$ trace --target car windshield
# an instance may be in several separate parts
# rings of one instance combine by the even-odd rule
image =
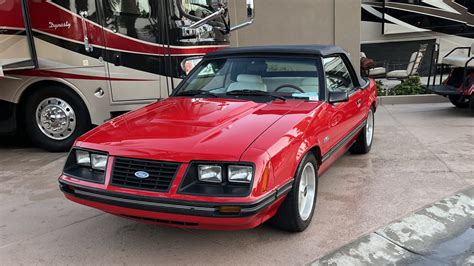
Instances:
[[[283,99],[290,98],[295,99],[314,100],[319,100],[319,81],[317,68],[318,59],[314,58],[274,57],[253,57],[245,58],[240,57],[236,58],[227,58],[209,59],[205,60],[181,86],[175,95],[180,96],[193,96],[200,95],[208,97],[229,97],[246,95],[256,97],[270,96],[274,99],[278,98]]]

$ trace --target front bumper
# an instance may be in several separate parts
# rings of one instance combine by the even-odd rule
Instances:
[[[134,195],[114,192],[84,186],[68,182],[60,179],[59,184],[60,188],[67,198],[78,203],[99,209],[114,214],[141,221],[180,227],[190,227],[206,229],[243,229],[252,228],[257,226],[275,214],[284,197],[292,189],[292,180],[275,191],[256,201],[248,203],[231,202],[233,203],[190,201]],[[221,207],[226,206],[240,207],[240,212],[236,213],[231,213],[221,212]]]

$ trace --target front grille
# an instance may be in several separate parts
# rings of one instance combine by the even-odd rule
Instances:
[[[147,160],[124,158],[117,157],[115,159],[111,179],[111,185],[141,190],[145,190],[163,192],[169,191],[172,182],[179,168],[180,164],[167,162]],[[143,171],[149,174],[149,177],[145,178],[139,178],[135,176],[135,172]]]

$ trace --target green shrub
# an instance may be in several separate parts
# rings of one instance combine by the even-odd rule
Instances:
[[[376,80],[376,84],[377,94],[379,96],[384,96],[386,93],[386,89],[382,81],[380,80]]]
[[[414,76],[402,81],[401,84],[397,85],[391,90],[390,91],[390,95],[415,95],[424,93],[425,90],[422,85],[419,76]]]

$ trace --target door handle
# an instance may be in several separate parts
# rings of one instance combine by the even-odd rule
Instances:
[[[93,51],[93,47],[89,42],[87,25],[85,20],[88,15],[88,12],[86,11],[81,11],[80,13],[82,24],[84,40],[85,50],[89,53]]]
[[[114,65],[116,66],[120,66],[121,64],[121,58],[120,54],[115,54],[114,57]]]

